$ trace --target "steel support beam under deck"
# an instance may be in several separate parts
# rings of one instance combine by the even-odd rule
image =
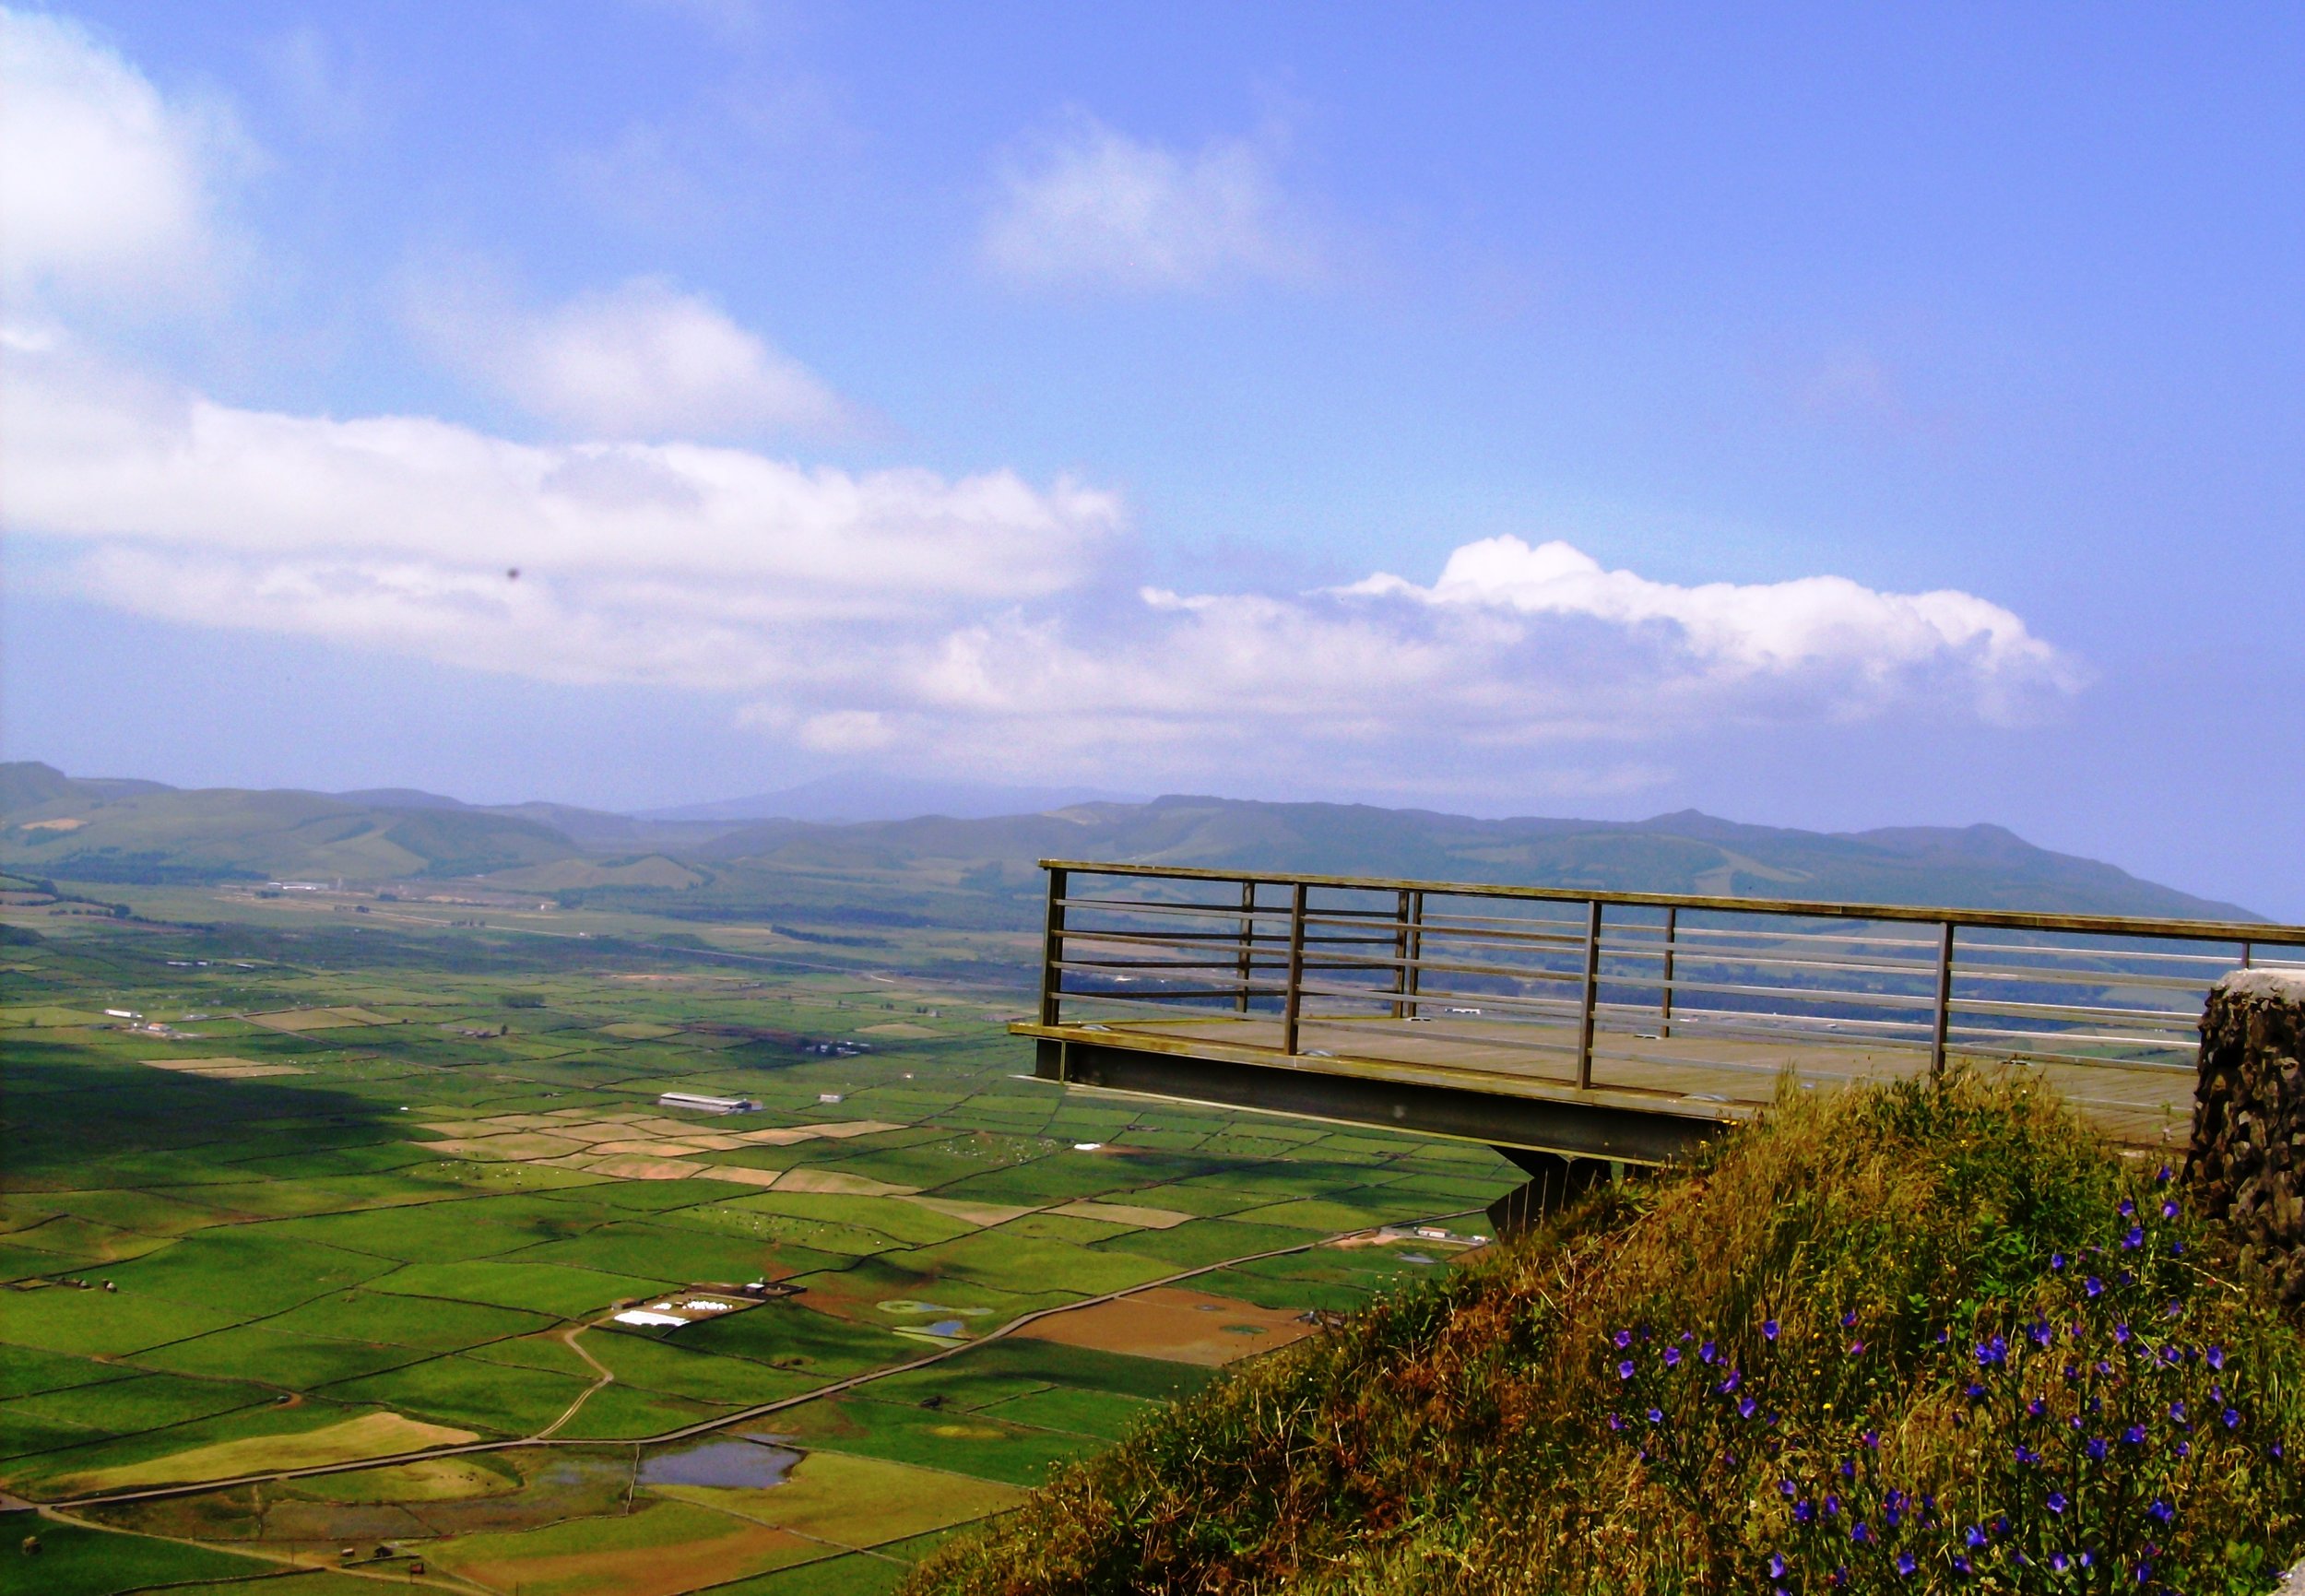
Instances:
[[[1732,1117],[1676,1112],[1669,1100],[1651,1107],[1593,1100],[1585,1094],[1512,1095],[1470,1073],[1464,1085],[1212,1057],[1044,1034],[1036,1038],[1035,1075],[1054,1082],[1480,1141],[1501,1148],[1521,1148],[1582,1158],[1655,1165],[1680,1160],[1735,1121]]]

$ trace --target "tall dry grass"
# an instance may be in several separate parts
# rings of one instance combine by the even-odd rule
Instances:
[[[2147,1169],[2127,1168],[2051,1098],[2018,1081],[1966,1075],[1781,1101],[1770,1117],[1679,1176],[1604,1189],[1554,1223],[1436,1283],[1384,1298],[1340,1330],[1264,1360],[1149,1422],[1106,1455],[1067,1471],[992,1530],[948,1547],[915,1572],[908,1593],[1303,1591],[1673,1592],[1876,1590],[2263,1591],[2305,1544],[2305,1482],[2286,1456],[2305,1441],[2305,1361],[2296,1331],[2221,1271],[2216,1249]]]

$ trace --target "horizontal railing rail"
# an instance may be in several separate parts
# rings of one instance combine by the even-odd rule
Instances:
[[[2074,1101],[2123,1112],[2174,1112],[2167,1082],[2193,1068],[2203,994],[2218,975],[2251,964],[2305,969],[2305,927],[2254,922],[1642,893],[1046,859],[1047,887],[1039,1024],[1190,1034],[1296,1059],[1357,1058],[1616,1090],[1765,1097],[1786,1069],[1809,1082],[1979,1057],[2053,1068]],[[1698,1080],[1732,1091],[1696,1094]]]

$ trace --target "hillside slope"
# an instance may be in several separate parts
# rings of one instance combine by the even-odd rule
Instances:
[[[434,805],[397,807],[287,790],[174,789],[153,784],[73,780],[44,766],[10,765],[0,777],[0,867],[31,875],[91,881],[196,881],[289,877],[370,881],[469,876],[567,857],[581,851],[564,833],[531,820]]]
[[[1175,796],[1145,803],[1089,803],[1041,813],[964,819],[939,816],[851,824],[649,819],[541,802],[483,807],[407,788],[344,794],[171,788],[154,783],[71,778],[43,764],[0,765],[0,869],[98,882],[313,877],[370,881],[503,874],[504,886],[632,898],[703,919],[791,911],[900,925],[1022,928],[1032,922],[1042,857],[1253,870],[1363,874],[1496,883],[2235,919],[2257,918],[2247,910],[2141,880],[2111,865],[2038,848],[2000,827],[1903,828],[1845,835],[1739,824],[1690,810],[1632,822],[1531,818],[1484,820],[1417,810]],[[601,866],[542,871],[538,868],[583,860]]]
[[[1920,1082],[1791,1101],[1692,1171],[1647,1186],[1602,1189],[1555,1224],[1264,1360],[1141,1425],[1108,1454],[1059,1474],[1013,1515],[941,1551],[904,1586],[904,1596],[1024,1596],[1207,1591],[1666,1593],[1916,1590],[2264,1592],[2305,1546],[2305,1478],[2287,1460],[2305,1441],[2305,1344],[2265,1302],[2196,1264],[2214,1246],[2148,1171],[2127,1171],[2059,1107],[2023,1087],[1956,1076],[1942,1091]]]
[[[1689,811],[1629,823],[1544,819],[1490,820],[1351,805],[1271,803],[1171,796],[1143,805],[1093,804],[1039,815],[966,821],[937,817],[830,828],[784,821],[739,827],[699,847],[700,857],[795,869],[835,871],[935,868],[949,876],[995,861],[1020,881],[1041,857],[1218,869],[1377,875],[1495,883],[2217,918],[2257,918],[2245,909],[2141,880],[2110,865],[2035,847],[2001,827],[1919,828],[1842,835],[1740,824]]]

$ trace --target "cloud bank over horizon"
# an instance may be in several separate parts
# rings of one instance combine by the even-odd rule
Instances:
[[[0,219],[13,242],[1,410],[10,537],[35,557],[12,580],[183,625],[278,635],[548,683],[648,685],[719,696],[749,734],[810,752],[981,776],[1209,783],[1254,763],[1361,788],[1509,780],[1581,748],[1637,786],[1673,739],[1725,727],[1836,726],[1900,716],[2021,725],[2082,688],[2086,671],[2009,609],[1967,591],[1885,592],[1838,574],[1684,585],[1610,566],[1564,538],[1465,539],[1428,582],[1379,570],[1350,584],[1303,590],[1187,591],[1142,583],[1147,549],[1129,494],[1083,476],[813,465],[761,449],[761,435],[835,433],[856,414],[833,385],[703,296],[660,276],[627,277],[529,309],[478,272],[419,279],[410,313],[416,351],[538,418],[548,435],[524,440],[432,414],[330,415],[229,402],[120,351],[116,317],[180,313],[175,266],[230,256],[224,200],[245,152],[224,112],[171,100],[110,47],[55,19],[0,12],[0,65],[32,148],[0,156]],[[1010,162],[981,242],[986,265],[1019,284],[1183,291],[1248,278],[1302,278],[1318,257],[1262,144],[1220,140],[1184,156],[1081,116]]]

